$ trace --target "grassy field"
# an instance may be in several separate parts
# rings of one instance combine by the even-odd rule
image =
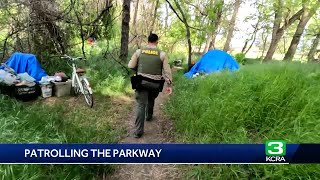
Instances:
[[[240,70],[234,73],[222,72],[194,79],[186,79],[181,73],[175,74],[174,95],[167,104],[167,111],[174,120],[178,142],[207,143],[263,143],[269,139],[283,139],[290,143],[298,143],[309,142],[318,143],[320,138],[319,128],[320,110],[320,68],[320,64],[280,63],[273,63],[269,64],[257,64],[242,66]],[[190,173],[186,176],[198,179],[261,179],[320,179],[319,165],[262,165],[258,166],[248,165],[202,165],[192,167]]]

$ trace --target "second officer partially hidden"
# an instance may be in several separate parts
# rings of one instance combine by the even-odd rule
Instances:
[[[155,34],[150,34],[148,38],[148,45],[144,48],[138,49],[133,55],[129,62],[128,67],[136,71],[136,75],[131,79],[133,88],[136,90],[136,100],[138,104],[137,109],[137,113],[135,123],[135,130],[134,137],[139,138],[143,135],[144,131],[144,121],[151,121],[153,117],[154,102],[163,88],[164,83],[167,82],[166,91],[169,96],[172,92],[172,76],[170,67],[168,63],[168,59],[165,53],[161,51],[157,48],[159,37]]]

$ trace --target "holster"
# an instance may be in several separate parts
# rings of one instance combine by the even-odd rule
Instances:
[[[139,75],[136,75],[131,77],[131,81],[132,89],[139,90],[147,90],[157,92],[162,92],[165,81],[164,79],[158,80],[156,80]]]

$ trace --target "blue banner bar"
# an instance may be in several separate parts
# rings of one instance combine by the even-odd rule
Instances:
[[[204,163],[208,164],[225,163],[223,164],[244,163],[320,163],[320,157],[317,155],[320,149],[320,145],[310,145],[288,144],[280,147],[275,143],[270,143],[270,147],[265,144],[0,144],[0,163],[16,163],[61,164],[67,163],[70,164],[108,164],[131,163],[148,163],[196,164]],[[304,154],[306,152],[309,154]]]

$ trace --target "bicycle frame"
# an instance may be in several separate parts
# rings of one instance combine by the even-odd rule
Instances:
[[[80,77],[76,71],[76,67],[75,63],[72,63],[72,87],[75,88],[77,82],[77,86],[79,87],[81,93],[83,94],[85,93],[83,87],[82,82],[81,84],[81,80],[86,80],[84,81],[88,84],[90,83],[85,79],[87,78],[83,78],[81,75]],[[92,94],[93,93],[91,88],[88,89],[90,94]]]

